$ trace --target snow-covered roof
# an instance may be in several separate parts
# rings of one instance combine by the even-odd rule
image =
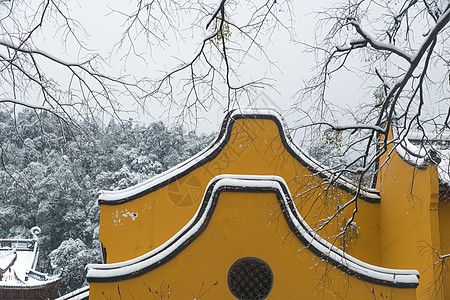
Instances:
[[[189,159],[162,173],[148,180],[131,187],[117,191],[100,191],[99,196],[99,204],[110,205],[124,203],[140,197],[158,189],[174,181],[215,158],[227,144],[230,138],[232,127],[236,120],[241,119],[268,119],[275,122],[279,131],[279,135],[286,150],[304,166],[313,173],[331,182],[335,185],[351,193],[357,192],[359,197],[364,200],[371,202],[380,202],[380,197],[379,192],[374,189],[367,189],[355,186],[354,182],[342,176],[336,178],[329,169],[313,158],[294,143],[288,132],[286,124],[282,116],[274,110],[270,109],[239,109],[231,112],[226,116],[222,124],[218,137],[206,148]]]
[[[396,149],[398,154],[407,162],[419,168],[423,168],[431,164],[433,164],[437,166],[440,184],[449,187],[450,185],[450,134],[428,134],[425,136],[421,133],[409,133],[399,144]]]
[[[208,221],[212,216],[220,193],[227,190],[249,192],[272,192],[276,194],[282,211],[286,221],[297,237],[307,248],[327,262],[331,263],[346,273],[366,281],[383,285],[408,288],[417,286],[419,274],[417,270],[398,270],[379,267],[361,261],[344,252],[340,249],[319,236],[308,225],[303,219],[296,208],[286,183],[281,177],[275,176],[219,175],[212,179],[206,189],[202,202],[193,218],[176,234],[165,243],[141,256],[127,261],[109,264],[92,264],[87,266],[87,278],[89,282],[113,282],[133,278],[149,272],[154,269],[172,259],[192,243],[205,229],[208,225]]]
[[[49,276],[46,274],[38,272],[36,269],[38,257],[38,238],[37,236],[40,232],[39,227],[33,227],[30,231],[33,237],[30,239],[0,239],[0,272],[2,276],[0,276],[0,289],[13,289],[32,288],[39,287],[58,282],[61,278],[58,276]]]
[[[7,271],[15,261],[17,257],[16,249],[11,249],[11,250],[0,252],[0,273],[3,273]]]

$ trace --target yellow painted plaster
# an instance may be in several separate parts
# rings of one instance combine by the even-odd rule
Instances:
[[[197,240],[174,259],[150,273],[118,283],[91,283],[92,299],[117,298],[119,290],[123,299],[128,299],[127,291],[137,291],[138,295],[148,296],[152,293],[171,295],[170,299],[188,299],[200,296],[205,299],[232,299],[226,284],[226,273],[233,262],[244,256],[256,256],[263,259],[272,266],[275,276],[274,289],[268,299],[294,299],[297,294],[305,295],[304,299],[319,297],[325,299],[411,299],[417,296],[421,299],[450,299],[450,272],[448,268],[450,258],[441,261],[438,256],[450,253],[450,208],[448,200],[439,199],[438,177],[434,166],[419,169],[404,162],[392,148],[381,160],[382,167],[377,179],[377,188],[381,194],[381,204],[372,204],[359,199],[355,222],[359,228],[359,238],[347,251],[357,258],[368,263],[390,268],[418,269],[421,275],[418,288],[402,290],[373,285],[351,277],[321,261],[308,250],[298,241],[289,230],[271,194],[223,194],[208,228]],[[182,228],[192,217],[200,204],[205,188],[212,178],[221,174],[278,175],[286,180],[299,212],[313,229],[334,212],[338,203],[342,205],[353,197],[348,192],[330,186],[328,182],[314,175],[284,148],[276,122],[266,119],[238,119],[233,126],[229,142],[215,158],[175,181],[153,192],[121,205],[101,205],[100,240],[107,250],[107,263],[124,261],[141,255],[162,244]],[[341,240],[333,238],[356,206],[352,203],[342,215],[318,234],[340,247]]]
[[[223,192],[219,197],[218,202],[209,224],[203,233],[190,245],[167,263],[139,277],[113,283],[90,283],[90,298],[96,299],[235,299],[228,288],[227,279],[228,270],[233,263],[240,258],[250,256],[262,259],[271,266],[274,276],[274,284],[268,299],[412,299],[416,298],[415,289],[399,289],[371,284],[350,276],[322,261],[310,251],[293,235],[280,211],[280,206],[274,193],[266,193]]]
[[[438,259],[441,238],[438,212],[439,190],[439,182],[436,167],[432,165],[420,169],[406,162],[390,147],[381,160],[384,164],[379,173],[377,187],[381,195],[380,211],[378,223],[380,230],[381,262],[382,267],[417,269],[421,276],[417,290],[417,294],[420,299],[443,299],[443,289],[439,288],[441,277],[436,270],[435,264]]]
[[[441,256],[450,255],[450,197],[449,195],[450,191],[447,189],[446,191],[441,193],[442,196],[440,200],[438,209],[439,217],[440,241],[441,243],[439,252]],[[450,300],[450,256],[448,257],[440,260],[440,262],[436,265],[435,270],[438,276],[442,276],[442,281],[438,287],[443,289],[444,293],[444,299]]]
[[[344,204],[354,196],[340,189],[330,186],[328,182],[314,175],[287,151],[282,143],[278,127],[272,119],[239,119],[234,122],[228,143],[214,159],[174,182],[140,198],[120,205],[101,205],[100,240],[107,251],[107,263],[123,261],[139,256],[162,244],[177,232],[192,218],[200,203],[206,186],[215,175],[224,174],[276,175],[285,178],[300,213],[312,228],[317,227],[322,219],[326,218],[335,212],[337,203]],[[361,260],[374,264],[380,264],[378,217],[378,205],[358,200],[358,213],[355,221],[359,227],[360,237],[349,251]],[[354,205],[350,205],[343,215],[339,219],[335,219],[320,232],[321,236],[339,244],[333,237],[352,212]],[[134,214],[135,218],[131,218],[129,214]]]

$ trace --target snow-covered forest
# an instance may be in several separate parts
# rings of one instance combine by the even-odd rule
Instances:
[[[40,237],[40,269],[45,272],[62,274],[61,294],[81,287],[85,281],[84,268],[86,264],[100,261],[100,250],[97,238],[99,219],[99,207],[97,203],[97,192],[102,189],[112,190],[119,189],[135,184],[167,169],[198,152],[212,139],[213,135],[198,135],[184,132],[180,127],[168,128],[160,122],[147,125],[135,125],[131,121],[118,124],[111,122],[106,126],[96,125],[89,125],[75,132],[61,125],[58,119],[47,113],[25,110],[15,115],[8,111],[0,111],[0,162],[3,166],[0,171],[0,237],[28,237],[28,230],[34,226],[39,226],[42,230]]]

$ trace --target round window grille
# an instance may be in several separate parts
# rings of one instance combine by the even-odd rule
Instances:
[[[260,259],[255,257],[245,257],[236,261],[230,268],[228,274],[228,285],[231,292],[234,296],[241,300],[261,300],[266,298],[271,291],[273,284],[273,274],[271,269],[267,263]]]

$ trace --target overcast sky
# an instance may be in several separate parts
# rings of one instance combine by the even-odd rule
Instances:
[[[321,10],[334,1],[321,1],[295,2],[293,7],[295,16],[294,25],[295,41],[291,40],[286,30],[278,30],[271,36],[269,41],[262,39],[266,42],[265,47],[270,58],[276,65],[276,67],[271,66],[261,57],[248,61],[247,65],[242,67],[243,72],[250,74],[254,78],[265,76],[272,78],[276,91],[269,89],[263,90],[251,105],[258,106],[274,106],[284,114],[290,109],[295,100],[294,94],[302,87],[302,80],[307,80],[312,76],[315,63],[313,53],[305,52],[306,48],[296,41],[313,44],[314,40],[314,27],[318,16],[313,12]],[[94,1],[82,0],[78,7],[74,7],[73,16],[80,20],[89,35],[87,37],[90,48],[96,49],[105,55],[111,51],[121,35],[124,18],[111,10],[131,11],[133,7],[126,1]],[[188,41],[185,43],[167,40],[171,46],[152,47],[151,52],[143,41],[136,41],[138,51],[142,51],[145,61],[131,57],[127,61],[126,65],[118,71],[125,74],[160,76],[162,68],[170,70],[177,66],[177,58],[188,60],[198,48],[203,36],[194,37],[195,33],[188,31],[182,31]],[[337,103],[344,103],[351,99],[355,100],[355,94],[359,97],[365,93],[357,91],[358,85],[350,85],[356,81],[347,79],[341,81],[337,76],[334,86],[347,85],[340,88],[334,89],[333,95]],[[198,131],[205,132],[218,129],[218,123],[223,119],[223,110],[218,106],[214,106],[207,112],[201,112],[205,119],[200,120]],[[156,102],[151,105],[152,113],[151,119],[144,115],[132,117],[145,121],[163,118],[167,122],[166,116],[161,114],[163,110]],[[114,56],[117,60],[124,53],[116,50]],[[123,61],[115,60],[112,64],[119,68]],[[290,123],[299,116],[287,116]],[[240,105],[245,106],[250,105],[245,99]],[[189,26],[189,20],[187,16],[184,26]],[[288,19],[283,20],[288,24]]]
[[[108,65],[98,66],[100,71],[117,76],[160,78],[166,72],[173,70],[183,61],[191,60],[208,32],[204,30],[209,19],[195,20],[196,13],[182,13],[176,16],[179,24],[175,35],[169,30],[161,43],[147,44],[144,36],[137,34],[134,27],[132,31],[133,49],[127,40],[120,49],[116,46],[126,28],[125,15],[135,10],[134,1],[112,0],[81,0],[70,2],[71,16],[85,28],[87,34],[78,33],[88,50],[79,51],[72,41],[61,40],[65,33],[53,27],[51,22],[46,23],[36,40],[36,47],[43,49],[55,56],[74,61],[88,53],[98,53],[107,60]],[[315,12],[322,11],[337,3],[332,0],[320,0],[316,1],[292,1],[293,13],[292,36],[285,30],[281,28],[271,31],[264,29],[259,34],[261,44],[274,65],[269,64],[263,55],[258,51],[252,52],[254,57],[246,56],[245,64],[238,66],[242,81],[264,77],[270,78],[276,90],[264,89],[250,101],[244,98],[240,101],[239,106],[273,106],[286,116],[289,125],[293,126],[295,120],[302,119],[304,112],[298,110],[293,113],[291,109],[296,99],[295,95],[303,86],[303,82],[315,75],[316,57],[301,43],[314,44],[314,37],[318,16]],[[344,70],[333,74],[331,84],[328,88],[328,99],[339,106],[354,108],[362,103],[373,101],[373,90],[367,87],[378,86],[379,82],[366,82],[355,74]],[[121,101],[125,109],[135,113],[122,114],[123,119],[130,117],[143,122],[162,120],[169,125],[173,125],[177,113],[176,108],[163,107],[156,100],[147,104],[148,111],[142,112],[133,101],[124,97]],[[217,130],[224,115],[223,100],[220,105],[213,105],[205,111],[200,111],[198,128],[190,126],[188,130],[196,129],[200,132],[208,132]],[[229,0],[227,4],[230,20],[241,26],[254,10],[245,7],[254,3],[266,3],[266,1],[238,1],[233,8],[233,1]],[[276,14],[284,24],[290,25],[289,15],[284,1],[278,0]],[[211,5],[205,10],[213,12],[220,0],[203,0]],[[348,59],[357,67],[362,56],[356,55]],[[236,41],[239,35],[232,27],[230,41]],[[300,108],[308,109],[309,99],[304,99]],[[54,69],[57,79],[64,82],[64,76],[58,76],[60,69]],[[177,93],[177,99],[182,100],[187,94]],[[131,50],[140,55],[125,55]],[[430,107],[439,110],[443,107]],[[241,82],[234,82],[235,86]],[[445,104],[439,104],[445,108]],[[327,32],[327,28],[322,29]]]

